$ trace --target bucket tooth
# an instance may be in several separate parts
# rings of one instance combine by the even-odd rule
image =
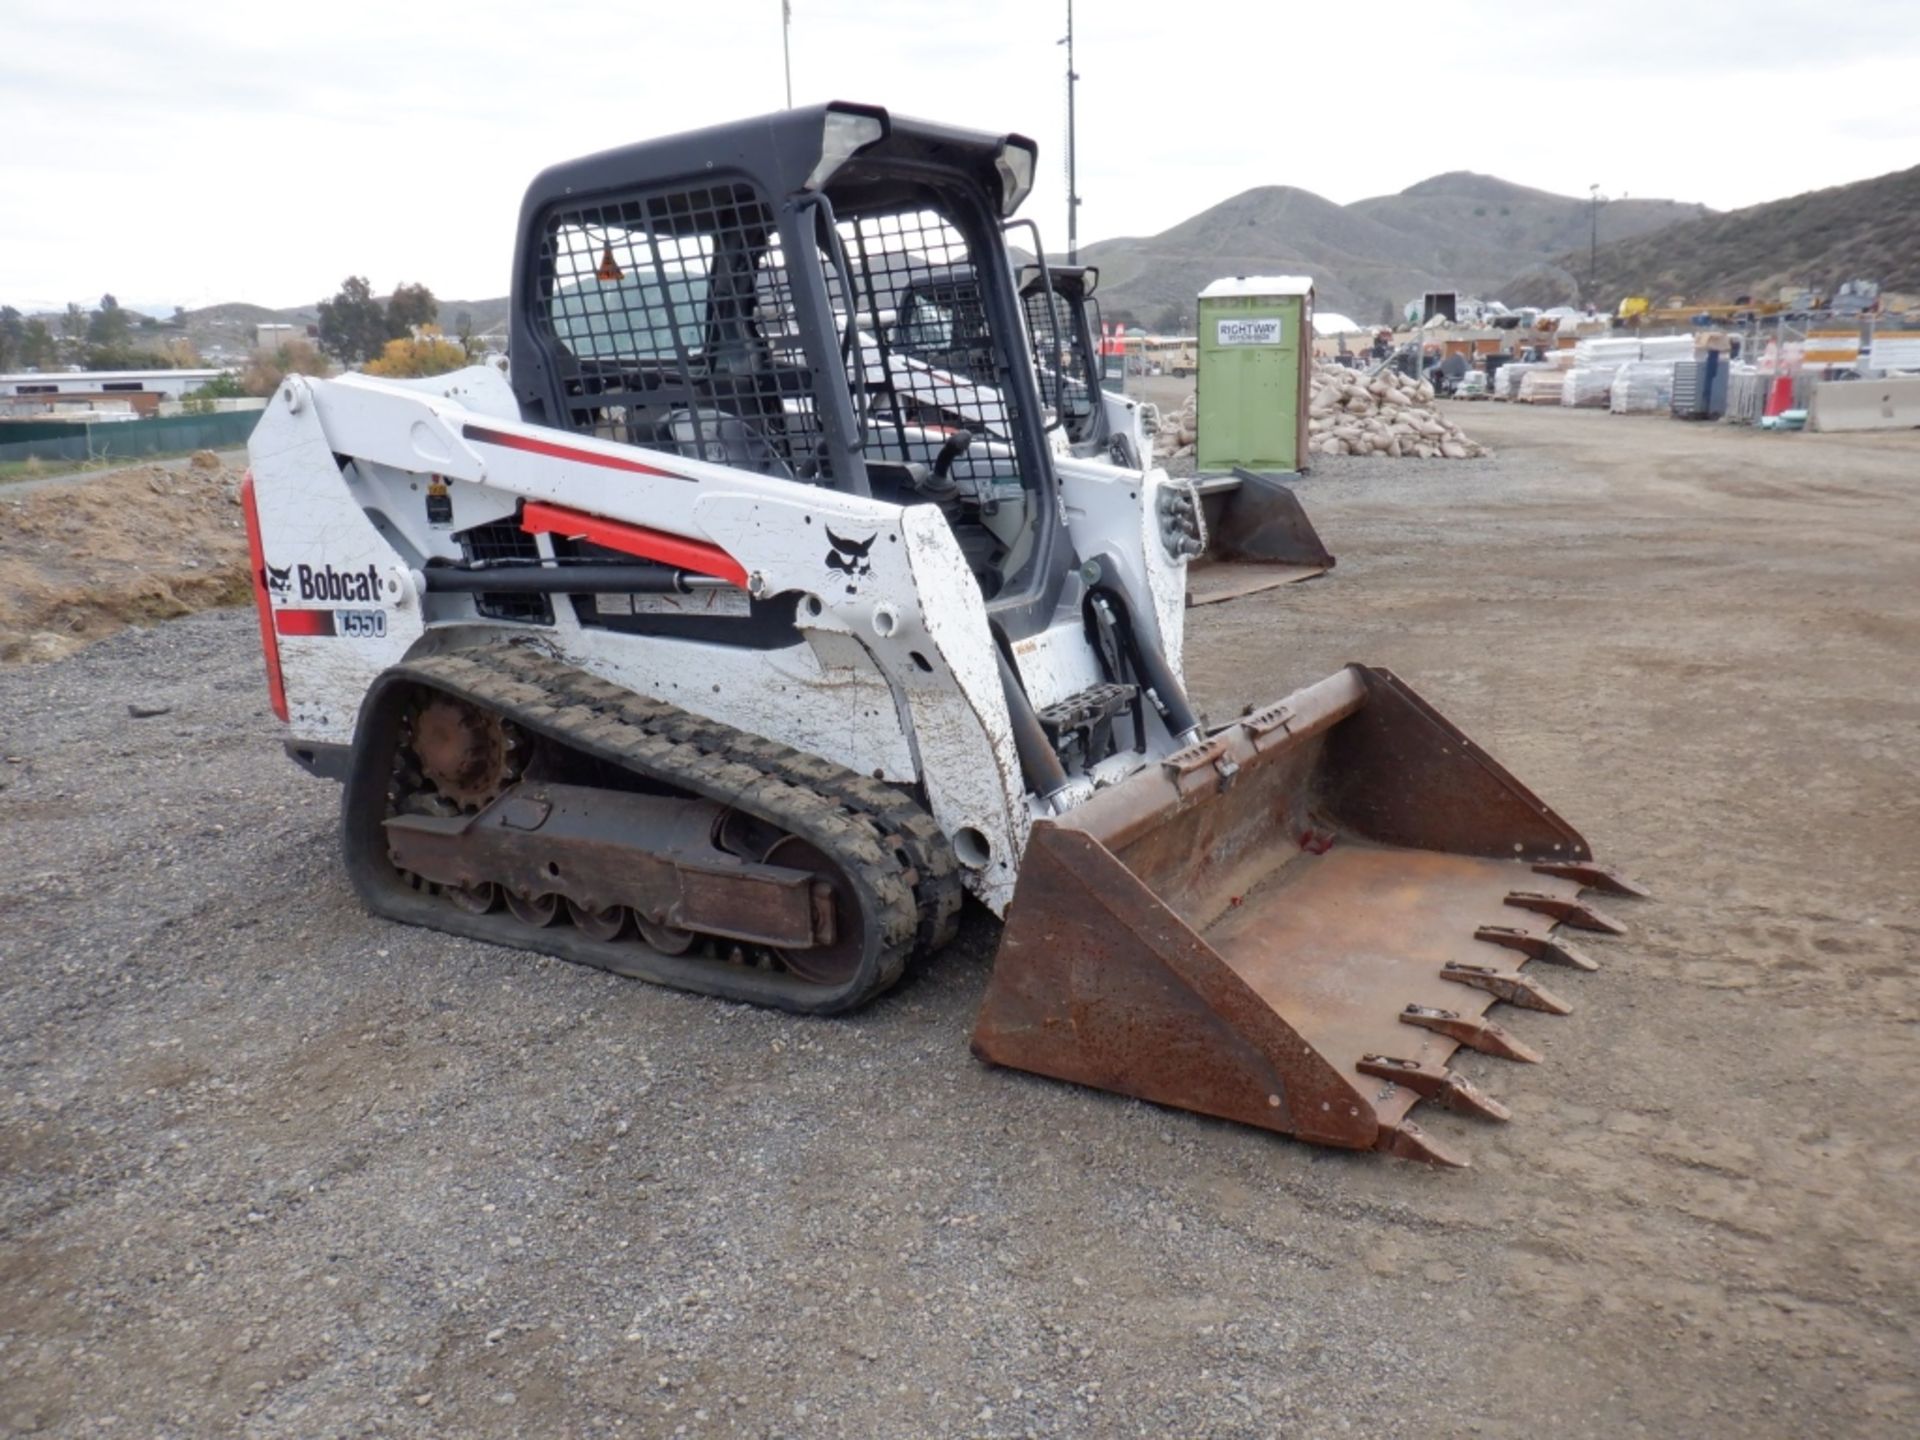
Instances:
[[[1521,952],[1533,959],[1551,962],[1590,972],[1599,970],[1599,964],[1570,943],[1548,936],[1536,936],[1512,927],[1482,926],[1476,930],[1474,938]]]
[[[1419,1060],[1375,1054],[1362,1056],[1357,1067],[1360,1073],[1402,1085],[1424,1098],[1449,1108],[1476,1114],[1488,1119],[1504,1121],[1511,1119],[1511,1110],[1480,1090],[1464,1077],[1441,1065]]]
[[[1375,1149],[1402,1158],[1450,1168],[1470,1168],[1470,1162],[1463,1156],[1442,1145],[1415,1122],[1404,1118],[1391,1124],[1383,1124],[1379,1130]]]
[[[1551,916],[1557,921],[1580,928],[1607,934],[1624,935],[1628,933],[1626,925],[1577,899],[1530,891],[1512,891],[1504,898],[1507,905]]]
[[[1571,1014],[1571,1005],[1526,976],[1485,966],[1448,962],[1441,968],[1441,978],[1485,991],[1508,1003],[1521,1007],[1558,1015]]]
[[[1523,1063],[1539,1063],[1544,1057],[1497,1024],[1478,1017],[1469,1017],[1455,1010],[1410,1003],[1401,1011],[1400,1022],[1438,1033],[1479,1052]]]
[[[1612,867],[1589,861],[1552,861],[1534,863],[1531,868],[1536,873],[1574,881],[1585,887],[1616,895],[1637,898],[1648,898],[1651,893],[1648,888],[1624,876]]]

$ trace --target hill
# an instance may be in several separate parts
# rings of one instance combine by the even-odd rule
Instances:
[[[205,358],[219,363],[243,358],[253,347],[255,326],[268,323],[289,323],[302,330],[318,323],[318,303],[278,309],[234,301],[187,311],[183,315],[187,337]],[[470,315],[475,333],[503,343],[509,303],[506,297],[479,300],[439,299],[439,325],[450,334],[457,331],[459,315]]]
[[[1304,273],[1314,276],[1320,308],[1345,312],[1364,322],[1377,321],[1426,289],[1451,288],[1500,299],[1502,284],[1526,267],[1559,256],[1588,236],[1590,203],[1470,172],[1451,172],[1426,179],[1397,193],[1340,205],[1295,187],[1271,186],[1245,191],[1155,236],[1102,241],[1082,248],[1082,258],[1102,270],[1101,300],[1105,314],[1158,325],[1168,311],[1191,310],[1194,295],[1209,281],[1229,274]],[[1638,235],[1695,219],[1704,207],[1667,200],[1631,200],[1611,203],[1601,211],[1603,234]]]
[[[1363,323],[1378,322],[1427,289],[1455,289],[1521,304],[1547,293],[1556,303],[1581,272],[1592,213],[1588,201],[1518,185],[1492,176],[1461,171],[1432,176],[1397,193],[1340,205],[1300,188],[1273,184],[1244,191],[1153,236],[1106,239],[1082,247],[1081,259],[1102,269],[1101,304],[1105,317],[1162,328],[1191,325],[1194,297],[1211,280],[1235,274],[1309,274],[1315,279],[1320,309],[1347,313]],[[1622,246],[1655,245],[1664,233],[1727,222],[1701,206],[1669,200],[1621,200],[1601,208],[1602,256],[1643,254]],[[254,326],[263,323],[315,324],[314,305],[278,309],[235,303],[186,311],[187,336],[211,359],[237,359],[251,347]],[[440,322],[451,333],[465,311],[477,332],[498,342],[505,337],[508,301],[441,299]],[[1902,215],[1910,219],[1920,205],[1910,196]]]
[[[1730,301],[1740,295],[1771,296],[1786,285],[1824,291],[1845,278],[1877,279],[1884,290],[1903,293],[1920,292],[1920,165],[1907,170],[1698,219],[1635,238],[1611,240],[1599,246],[1592,299],[1609,307],[1624,295],[1644,295],[1660,300],[1678,296],[1697,302]],[[1556,303],[1577,298],[1588,273],[1588,254],[1576,248],[1553,265],[1517,279],[1508,303]],[[1601,211],[1604,224],[1613,207]]]

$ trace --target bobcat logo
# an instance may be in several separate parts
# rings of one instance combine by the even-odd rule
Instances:
[[[866,577],[873,572],[869,553],[878,535],[871,535],[862,541],[845,539],[829,529],[825,532],[832,546],[826,558],[827,569],[845,574],[850,578]]]
[[[285,599],[290,595],[292,586],[291,574],[293,566],[277,568],[267,564],[265,568],[268,587],[276,598]]]

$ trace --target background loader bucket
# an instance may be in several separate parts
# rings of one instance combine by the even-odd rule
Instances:
[[[1092,797],[1069,815],[1035,824],[973,1042],[981,1059],[1336,1145],[1462,1165],[1406,1116],[1422,1097],[1500,1120],[1506,1110],[1445,1066],[1461,1044],[1517,1061],[1540,1058],[1484,1015],[1496,1000],[1564,1014],[1569,1007],[1520,970],[1529,958],[1591,969],[1594,963],[1553,933],[1559,923],[1619,933],[1620,926],[1579,899],[1584,887],[1644,893],[1593,862],[1583,838],[1389,672],[1353,666]]]
[[[1195,606],[1231,599],[1322,575],[1337,563],[1328,551],[1294,491],[1274,476],[1237,468],[1228,475],[1202,476],[1198,480],[1207,533],[1206,555],[1189,567],[1188,605]]]

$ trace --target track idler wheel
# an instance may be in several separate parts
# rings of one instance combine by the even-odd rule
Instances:
[[[621,938],[626,929],[628,912],[625,907],[617,904],[595,910],[569,898],[567,902],[568,913],[574,927],[589,938],[604,942],[611,942]]]
[[[491,882],[483,881],[469,886],[448,886],[443,892],[448,900],[456,907],[470,914],[483,915],[491,913],[500,902],[500,887]]]
[[[698,938],[696,933],[647,920],[636,912],[634,918],[641,937],[650,947],[664,955],[679,956],[692,949]]]
[[[511,891],[505,891],[505,905],[512,915],[523,923],[538,928],[543,928],[555,924],[561,914],[561,897],[553,892],[532,896],[524,896]]]
[[[859,904],[842,872],[825,853],[802,837],[788,836],[775,841],[762,857],[764,863],[814,872],[832,891],[835,925],[833,943],[806,949],[777,949],[772,951],[790,973],[815,984],[840,984],[851,978],[860,964],[863,948]]]

